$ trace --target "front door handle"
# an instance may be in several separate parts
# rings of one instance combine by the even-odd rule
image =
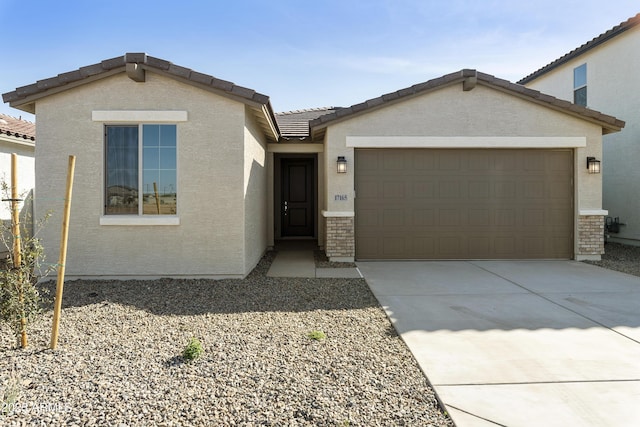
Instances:
[[[285,217],[287,215],[288,207],[288,202],[286,201],[284,201],[284,213]]]

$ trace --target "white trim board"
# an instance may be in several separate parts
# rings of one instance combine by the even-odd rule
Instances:
[[[92,121],[97,122],[116,122],[121,123],[126,122],[143,123],[141,122],[151,123],[149,122],[163,123],[186,122],[188,119],[187,111],[164,111],[142,110],[114,110],[110,111],[94,110],[92,113]]]
[[[180,218],[176,216],[164,215],[145,216],[129,215],[106,215],[100,217],[99,225],[104,226],[175,226],[180,225]]]
[[[330,211],[322,210],[321,213],[323,217],[352,217],[356,216],[354,211]]]
[[[471,137],[459,136],[448,137],[444,136],[346,136],[346,146],[352,148],[575,148],[586,147],[586,137],[512,137],[498,136],[494,137],[478,136]]]

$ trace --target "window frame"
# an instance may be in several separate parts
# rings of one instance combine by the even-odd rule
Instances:
[[[135,226],[164,225],[173,226],[180,225],[180,218],[178,214],[179,197],[178,190],[180,186],[178,173],[180,169],[179,154],[179,123],[188,121],[187,111],[173,110],[165,111],[159,110],[155,111],[137,110],[93,110],[92,115],[92,121],[101,123],[100,132],[102,151],[103,151],[101,181],[101,211],[99,221],[100,225],[109,226]],[[176,215],[110,214],[105,214],[106,198],[106,142],[105,135],[107,126],[125,126],[138,125],[141,129],[144,124],[171,125],[176,125]],[[142,157],[142,132],[139,131],[139,158],[138,183],[141,179]],[[139,210],[143,202],[140,198]]]
[[[168,124],[164,123],[139,123],[137,124],[104,124],[104,140],[105,152],[104,167],[103,204],[104,208],[103,213],[104,216],[163,216],[177,215],[178,182],[177,181],[177,153],[178,148],[177,125],[173,123]],[[108,194],[107,184],[108,164],[108,132],[109,128],[127,128],[136,129],[137,146],[136,176],[137,205],[136,207],[137,213],[125,213],[107,212]],[[145,182],[145,173],[152,170],[157,170],[159,173],[162,169],[149,169],[145,168],[146,158],[145,153],[146,149],[154,148],[162,150],[162,145],[154,146],[150,146],[146,144],[146,136],[148,132],[152,132],[149,126],[157,126],[155,127],[167,126],[174,127],[172,132],[175,136],[172,142],[176,145],[167,147],[173,148],[176,163],[174,169],[164,169],[175,171],[175,185],[174,192],[176,195],[176,200],[175,213],[169,214],[163,214],[159,213],[155,214],[145,213],[145,204],[144,200],[147,193],[144,188]]]
[[[587,80],[588,72],[586,62],[573,69],[573,103],[582,106],[587,107],[588,97]],[[584,69],[584,84],[578,84],[577,73],[581,72],[580,69]],[[578,102],[578,92],[581,91],[580,96],[584,98],[584,103]],[[583,90],[584,94],[581,94]]]

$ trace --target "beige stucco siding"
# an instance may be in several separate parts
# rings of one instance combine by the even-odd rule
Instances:
[[[55,214],[43,235],[48,260],[58,260],[59,228],[68,154],[75,154],[77,158],[66,271],[68,276],[238,276],[244,274],[244,147],[245,108],[243,104],[147,71],[146,83],[137,83],[121,74],[38,100],[37,107],[37,130],[40,137],[36,153],[36,184],[38,191],[36,210],[38,216],[51,209]],[[92,121],[92,110],[170,110],[187,111],[188,120],[177,124],[178,212],[180,226],[100,226],[100,218],[103,212],[104,123]]]
[[[640,155],[640,92],[639,88],[640,78],[640,27],[634,27],[530,82],[527,86],[573,102],[573,69],[582,64],[587,64],[587,101],[588,107],[614,116],[627,122],[622,131],[604,136],[604,142],[602,159],[603,197],[603,206],[612,217],[618,217],[627,226],[621,227],[619,234],[612,234],[613,238],[623,238],[625,243],[640,244],[640,198],[628,195],[640,193],[640,170],[637,166]]]
[[[245,162],[244,167],[244,249],[245,271],[250,271],[257,264],[267,247],[267,179],[266,150],[267,142],[250,110],[246,106],[246,115],[244,153]]]
[[[586,170],[586,155],[601,157],[601,128],[597,125],[481,85],[470,91],[463,92],[461,83],[430,93],[410,99],[329,126],[326,133],[326,157],[332,160],[326,167],[326,179],[327,191],[326,206],[328,211],[354,211],[353,197],[343,200],[336,200],[335,195],[342,194],[353,195],[353,167],[348,167],[348,174],[336,174],[334,159],[343,154],[352,166],[354,149],[346,146],[347,136],[431,136],[458,137],[462,136],[567,137],[586,137],[587,147],[576,149],[575,161],[577,209],[601,209],[601,190],[600,175],[589,175]]]

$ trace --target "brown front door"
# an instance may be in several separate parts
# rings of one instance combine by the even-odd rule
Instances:
[[[313,199],[314,195],[313,186],[313,182],[314,164],[313,159],[282,159],[281,163],[282,169],[282,204],[281,208],[282,232],[282,237],[293,236],[313,236],[314,232],[314,206]]]

